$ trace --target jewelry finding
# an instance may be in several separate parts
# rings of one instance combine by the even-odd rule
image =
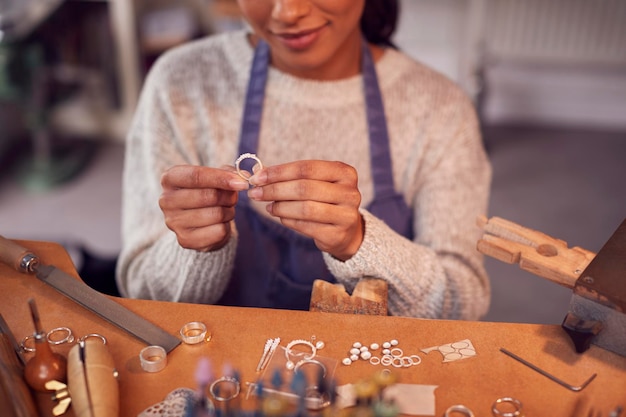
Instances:
[[[306,345],[311,349],[311,353],[307,356],[305,355],[303,359],[305,360],[309,360],[313,359],[316,355],[317,351],[317,347],[311,342],[301,339],[296,339],[298,340],[293,340],[289,343],[285,349],[285,356],[287,361],[285,365],[287,369],[292,370],[295,368],[295,363],[291,360],[291,356],[299,356],[302,354],[294,354],[292,351],[293,347],[297,345]]]
[[[205,324],[201,322],[195,321],[194,322],[190,322],[182,326],[180,330],[180,334],[184,343],[188,344],[195,344],[199,343],[203,341],[207,335],[207,328]]]
[[[217,401],[221,402],[225,402],[233,399],[239,395],[240,391],[240,385],[239,381],[235,378],[230,376],[223,376],[213,382],[210,386],[209,391],[213,398]],[[227,384],[232,385],[232,391],[230,395],[224,396],[219,396],[220,392],[216,392],[222,384]]]
[[[236,160],[235,163],[235,167],[237,171],[237,174],[244,179],[244,180],[249,181],[250,176],[248,176],[245,172],[241,170],[240,165],[243,160],[248,159],[252,159],[256,161],[259,167],[259,169],[263,169],[263,165],[261,161],[256,155],[257,154],[247,153],[243,153],[245,154],[241,154]]]
[[[474,417],[473,413],[470,409],[463,405],[453,405],[448,408],[445,412],[444,416],[447,417],[452,417],[454,412],[455,413],[459,413],[464,415],[467,417]]]
[[[54,345],[58,345],[66,343],[71,343],[75,340],[72,332],[70,328],[66,327],[58,327],[51,330],[47,333],[46,337],[49,343]],[[62,337],[58,339],[56,333],[60,333]]]
[[[300,369],[304,366],[307,365],[315,365],[321,368],[323,372],[323,377],[325,377],[327,372],[326,366],[320,361],[313,359],[304,359],[295,364],[294,368],[294,372],[298,371]]]
[[[84,342],[86,339],[91,338],[100,338],[104,345],[108,344],[106,338],[102,335],[97,333],[92,333],[83,336],[79,338],[79,342]]]
[[[145,347],[141,350],[139,356],[142,369],[147,372],[158,372],[165,368],[167,361],[166,351],[163,347],[155,345]]]
[[[494,416],[498,417],[518,417],[522,416],[522,407],[523,409],[522,403],[518,400],[514,398],[510,397],[502,397],[504,398],[499,398],[493,403],[492,408],[492,412]],[[512,404],[514,411],[507,412],[500,410],[499,406],[506,403],[507,404]]]
[[[30,341],[28,340],[34,340],[35,338],[35,336],[34,335],[30,335],[25,337],[24,337],[20,343],[20,347],[23,348],[21,349],[27,352],[35,352],[37,348],[29,346],[26,344]]]

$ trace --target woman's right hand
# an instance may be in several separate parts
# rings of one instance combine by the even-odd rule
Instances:
[[[181,165],[168,169],[161,177],[162,193],[159,200],[159,205],[164,215],[165,225],[176,234],[179,244],[185,248],[204,252],[216,250],[224,246],[229,240],[231,233],[230,221],[235,217],[235,208],[238,198],[238,191],[249,189],[249,184],[235,172],[233,167],[225,167],[221,169],[201,166]]]

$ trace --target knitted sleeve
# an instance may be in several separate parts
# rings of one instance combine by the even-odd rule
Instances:
[[[389,312],[394,315],[432,318],[477,320],[487,313],[490,299],[490,284],[483,266],[483,257],[475,248],[481,232],[476,225],[477,217],[486,213],[488,203],[491,169],[484,150],[473,105],[461,92],[453,88],[448,90],[446,98],[440,101],[436,112],[428,119],[424,119],[424,137],[430,138],[427,152],[420,162],[422,167],[410,182],[416,194],[412,201],[415,238],[411,241],[397,234],[381,221],[365,210],[361,211],[365,221],[365,238],[359,250],[350,260],[342,262],[324,253],[327,264],[334,276],[351,291],[362,276],[371,276],[385,279],[389,284]]]
[[[236,230],[226,246],[217,251],[205,253],[182,248],[178,243],[175,234],[167,229],[158,203],[161,191],[160,178],[163,172],[171,166],[183,164],[200,165],[202,158],[195,147],[192,125],[198,124],[189,108],[198,104],[182,100],[181,97],[194,97],[193,93],[184,89],[198,87],[181,81],[185,74],[177,74],[172,68],[180,56],[180,51],[164,55],[153,67],[146,80],[126,143],[125,163],[123,175],[122,230],[123,247],[118,262],[116,278],[121,294],[127,297],[175,301],[215,303],[225,290],[232,270],[236,246]]]

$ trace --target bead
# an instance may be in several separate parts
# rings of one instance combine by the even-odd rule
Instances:
[[[293,370],[295,366],[295,363],[291,361],[287,361],[285,367],[289,370]]]
[[[394,339],[390,341],[390,344],[393,346],[397,346],[399,344],[398,340]]]
[[[391,343],[389,342],[384,342],[382,346],[387,349],[391,348]]]
[[[323,349],[325,347],[325,343],[322,341],[318,341],[315,343],[315,347],[318,349]]]
[[[361,358],[365,360],[369,360],[372,356],[371,352],[367,351],[363,351],[360,356],[361,356]]]
[[[364,352],[369,350],[370,349],[366,346],[362,346],[360,349],[360,352]]]
[[[363,345],[359,342],[355,342],[353,345],[353,347],[358,349]]]
[[[350,358],[352,361],[357,361],[359,358],[359,356],[357,355],[351,355]]]
[[[360,349],[356,348],[353,348],[349,351],[351,355],[356,355],[360,354]]]
[[[342,361],[343,365],[351,365],[352,361],[351,359],[346,357]]]
[[[390,349],[383,349],[382,352],[383,355],[390,355],[391,352]]]
[[[373,343],[370,345],[370,349],[372,350],[376,350],[380,347],[379,344],[375,343]]]

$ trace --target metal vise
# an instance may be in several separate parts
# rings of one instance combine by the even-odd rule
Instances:
[[[563,321],[562,326],[572,340],[577,352],[581,353],[587,350],[592,343],[600,347],[626,357],[626,219],[618,228],[597,254],[578,247],[568,248],[566,242],[497,217],[489,219],[483,217],[477,221],[485,233],[477,244],[477,249],[482,253],[508,263],[519,263],[520,268],[564,286],[573,289],[569,310]]]

